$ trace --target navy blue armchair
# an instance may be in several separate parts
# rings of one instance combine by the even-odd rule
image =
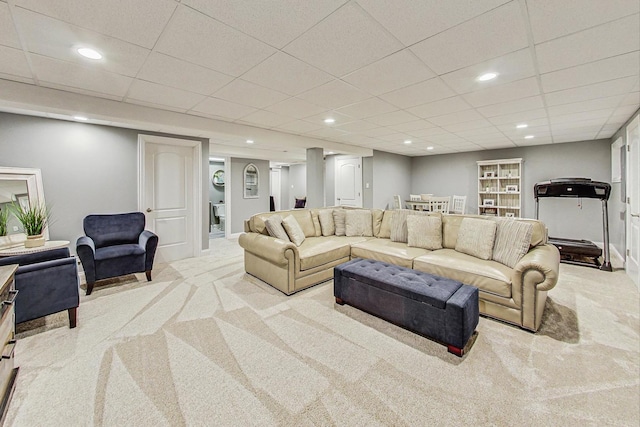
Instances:
[[[71,256],[68,247],[27,254],[0,258],[0,265],[18,264],[19,266],[15,274],[15,287],[18,292],[15,303],[15,324],[20,323],[62,311],[67,309],[70,328],[76,327],[77,317],[77,309],[79,305],[79,284],[76,257]]]
[[[90,295],[93,290],[96,281],[128,274],[146,272],[147,281],[151,281],[151,272],[158,242],[158,236],[145,229],[145,215],[139,211],[130,213],[118,214],[89,215],[82,220],[85,235],[77,239],[76,252],[81,261],[85,274],[87,285],[86,295]]]

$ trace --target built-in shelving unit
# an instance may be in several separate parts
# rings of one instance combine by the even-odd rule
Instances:
[[[522,207],[521,200],[522,178],[522,164],[523,162],[521,158],[516,158],[512,159],[486,160],[477,162],[478,166],[478,213],[482,215],[508,217],[520,217]]]

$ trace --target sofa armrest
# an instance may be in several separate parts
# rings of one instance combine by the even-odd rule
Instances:
[[[548,244],[536,246],[532,249],[520,259],[514,268],[514,277],[524,285],[528,285],[524,279],[525,274],[532,270],[539,272],[543,280],[533,283],[538,291],[547,291],[555,287],[558,280],[560,260],[560,255],[558,250],[554,245]]]
[[[54,268],[62,266],[69,264],[74,266],[77,270],[76,263],[76,258],[68,256],[69,257],[48,260],[37,263],[22,265],[19,266],[16,272],[16,276],[22,274]]]
[[[96,279],[95,271],[95,245],[93,240],[87,236],[82,236],[77,240],[76,247],[76,253],[82,264],[82,265],[87,283],[94,283]]]
[[[239,236],[239,245],[247,251],[276,264],[282,266],[286,265],[293,259],[299,258],[298,250],[295,244],[257,233],[249,232],[251,233],[244,233]]]
[[[64,247],[65,248],[59,248],[27,254],[4,257],[0,258],[0,265],[17,264],[23,266],[31,264],[35,264],[52,260],[69,257],[70,253],[68,248]]]
[[[159,240],[156,234],[148,230],[144,230],[139,237],[139,245],[145,249],[145,272],[149,272],[153,269],[153,264]]]

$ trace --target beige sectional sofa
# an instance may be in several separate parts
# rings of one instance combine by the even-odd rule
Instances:
[[[239,236],[239,244],[245,249],[245,271],[288,295],[333,278],[333,267],[356,257],[374,259],[454,279],[479,288],[480,313],[534,331],[540,326],[547,293],[557,283],[560,257],[556,247],[547,243],[546,227],[540,221],[525,219],[512,220],[532,225],[526,227],[529,231],[524,248],[525,254],[511,267],[491,259],[482,259],[460,251],[458,237],[464,218],[472,218],[464,223],[466,241],[470,223],[493,226],[477,220],[499,222],[494,218],[474,215],[430,214],[441,226],[442,249],[432,250],[413,246],[398,240],[399,233],[394,236],[390,229],[413,212],[371,209],[362,211],[370,212],[370,229],[362,233],[362,227],[347,228],[347,235],[327,235],[327,227],[321,226],[320,218],[329,208],[317,209],[302,209],[256,214],[245,222],[245,232]],[[304,234],[304,241],[299,245],[270,236],[264,221],[274,215],[285,218],[291,215]],[[411,231],[415,234],[415,226]]]

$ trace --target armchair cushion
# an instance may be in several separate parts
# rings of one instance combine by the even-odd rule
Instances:
[[[102,260],[121,257],[125,257],[133,255],[144,255],[145,249],[138,244],[137,243],[133,244],[122,244],[111,246],[103,247],[95,250],[95,260],[99,261]]]

